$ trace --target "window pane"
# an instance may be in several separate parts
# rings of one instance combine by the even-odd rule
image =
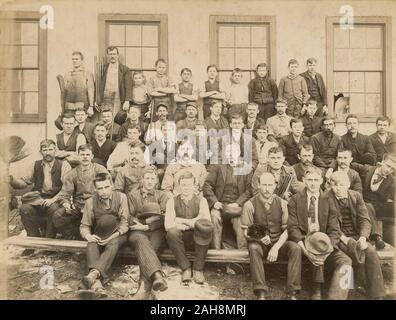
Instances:
[[[155,67],[155,63],[158,58],[158,48],[142,48],[142,57],[143,61],[142,65],[144,69],[150,69]]]
[[[334,47],[337,48],[349,48],[349,29],[342,29],[338,27],[334,28]]]
[[[252,49],[251,52],[252,58],[251,65],[251,69],[256,69],[256,67],[258,64],[263,62],[268,64],[267,51],[267,49]]]
[[[119,53],[119,62],[123,64],[126,64],[125,58],[126,56],[126,52],[125,47],[118,47]]]
[[[229,72],[221,71],[223,72],[219,72],[219,78],[220,86],[222,90],[228,90],[229,85],[230,87],[230,82],[231,72]]]
[[[4,21],[0,21],[0,35],[1,33],[0,42],[2,44],[19,44],[20,42],[20,25],[18,24]]]
[[[22,72],[23,76],[23,91],[38,91],[38,79],[39,75],[38,74],[38,70],[25,70]]]
[[[383,61],[382,50],[380,49],[366,49],[366,69],[369,70],[382,70],[383,68],[382,59]]]
[[[134,69],[140,69],[141,67],[141,48],[126,48],[126,64],[129,68]]]
[[[365,75],[365,80],[366,92],[369,93],[380,93],[381,91],[381,77],[382,73],[378,72],[366,72]]]
[[[109,25],[108,28],[108,40],[109,46],[124,46],[125,44],[125,25]]]
[[[250,27],[235,27],[235,46],[238,47],[249,47],[250,45]]]
[[[350,34],[350,48],[366,48],[366,28],[362,27],[356,27],[355,25],[354,29],[351,29],[349,30]]]
[[[366,28],[366,48],[378,48],[378,49],[382,48],[382,28],[380,27],[370,27]]]
[[[224,26],[219,26],[218,31],[218,37],[219,47],[234,47],[234,27]]]
[[[21,95],[18,91],[18,93],[10,93],[6,92],[4,93],[0,93],[0,99],[5,103],[9,104],[10,108],[9,110],[14,113],[21,113]]]
[[[126,45],[129,46],[141,46],[141,26],[139,25],[126,25]]]
[[[241,82],[247,89],[248,84],[251,79],[250,74],[252,73],[250,72],[242,72],[242,77]]]
[[[252,32],[251,38],[252,36],[251,42],[251,46],[254,47],[267,47],[267,35],[268,27],[266,26],[252,26],[251,29],[251,34]]]
[[[233,69],[234,67],[234,49],[224,49],[220,48],[219,51],[219,65],[220,69]]]
[[[334,91],[337,92],[345,93],[349,92],[349,73],[347,72],[335,72],[334,75]]]
[[[334,56],[334,69],[337,70],[350,70],[351,50],[347,49],[335,49]]]
[[[363,92],[365,91],[364,84],[365,86],[364,74],[363,72],[351,72],[350,75],[350,92]]]
[[[34,113],[32,114],[38,113],[38,92],[27,92],[25,93],[24,94],[24,113]]]
[[[38,47],[36,46],[23,46],[21,47],[22,53],[21,66],[24,67],[31,67],[33,68],[38,67]]]
[[[235,49],[236,60],[235,63],[235,67],[237,67],[241,69],[250,69],[250,49]]]
[[[157,71],[144,71],[144,74],[146,81],[149,81],[149,79],[155,76],[156,72]]]
[[[21,23],[21,43],[24,44],[32,44],[37,45],[38,43],[38,24],[36,23]]]
[[[351,93],[350,96],[350,112],[353,113],[360,114],[364,114],[365,112],[365,94],[361,94]]]
[[[383,109],[381,101],[381,95],[379,94],[366,94],[366,105],[365,114],[372,115],[376,115],[381,114],[383,113]]]
[[[142,45],[145,46],[158,46],[158,26],[143,26],[143,34]]]
[[[6,45],[8,46],[2,46],[1,49],[3,53],[7,58],[2,60],[2,63],[5,68],[19,68],[21,65],[21,47],[19,46],[12,46]]]

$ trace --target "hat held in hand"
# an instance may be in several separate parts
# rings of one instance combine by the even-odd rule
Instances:
[[[194,235],[193,233],[194,240],[198,245],[202,245],[203,246],[211,244],[214,227],[211,221],[206,219],[200,219],[195,222],[194,229]]]
[[[259,240],[266,236],[266,231],[265,227],[260,224],[256,223],[254,223],[248,227],[247,231],[247,235],[253,240],[261,241]]]
[[[315,255],[320,256],[324,256],[324,260],[334,249],[331,243],[331,241],[327,234],[326,234],[322,232],[315,232],[307,235],[305,239],[305,246],[308,252]]]
[[[140,219],[145,219],[150,217],[154,215],[161,215],[161,210],[159,204],[155,202],[151,202],[144,205],[143,206],[141,212],[137,213],[137,218]]]
[[[115,215],[111,214],[107,214],[103,215],[97,220],[94,231],[94,234],[101,238],[103,240],[104,240],[111,236],[118,228],[119,224],[119,220]]]
[[[229,204],[225,204],[223,208],[223,212],[222,212],[224,217],[228,218],[232,218],[239,217],[242,213],[242,207],[238,206],[240,205],[234,206]]]
[[[23,204],[37,205],[39,206],[43,204],[44,200],[41,196],[40,192],[38,191],[31,191],[33,192],[28,192],[24,194],[21,198],[22,205]]]

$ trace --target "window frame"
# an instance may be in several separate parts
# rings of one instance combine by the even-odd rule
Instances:
[[[164,58],[168,63],[168,18],[166,14],[99,14],[98,19],[98,24],[99,30],[98,34],[99,48],[99,55],[105,56],[108,41],[107,24],[110,23],[126,23],[130,22],[137,23],[159,23],[159,58]],[[129,68],[133,71],[139,69],[133,69]],[[155,69],[153,65],[153,72]]]
[[[209,20],[209,34],[210,60],[210,64],[215,64],[220,69],[219,65],[218,46],[218,31],[217,24],[238,24],[242,25],[257,24],[268,24],[269,28],[269,57],[269,75],[272,79],[276,81],[276,16],[267,16],[245,15],[210,15]]]
[[[365,17],[360,16],[354,17],[353,25],[382,25],[383,29],[383,71],[382,81],[384,85],[381,89],[383,94],[383,108],[382,115],[387,116],[392,116],[392,85],[391,81],[392,71],[392,21],[391,17]],[[327,94],[329,110],[330,115],[336,117],[334,107],[334,26],[340,24],[340,16],[336,17],[326,17],[326,57],[326,74]],[[359,116],[359,122],[373,122],[380,115],[375,115],[371,116]],[[335,122],[344,122],[344,119],[337,117]]]
[[[46,123],[47,119],[47,58],[48,36],[47,29],[43,29],[38,26],[38,100],[38,112],[34,114],[27,114],[21,113],[11,114],[11,108],[7,108],[8,116],[5,120],[14,123]],[[0,20],[13,22],[16,21],[40,23],[40,20],[45,14],[33,11],[7,11],[1,13]],[[9,105],[10,101],[4,101],[5,105]],[[1,69],[16,70],[13,68],[3,68]],[[22,70],[24,68],[16,68]]]

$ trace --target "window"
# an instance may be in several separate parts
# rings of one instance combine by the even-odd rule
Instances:
[[[112,15],[100,15],[99,18],[101,31],[105,38],[100,40],[101,50],[105,56],[107,46],[115,46],[119,49],[120,55],[120,61],[126,65],[132,70],[140,70],[144,71],[147,78],[154,74],[155,68],[155,61],[159,58],[163,58],[167,60],[167,15],[141,15],[116,14]]]
[[[3,57],[9,57],[3,63],[0,72],[0,100],[9,106],[10,118],[12,122],[46,122],[46,57],[47,37],[46,30],[40,29],[39,24],[40,14],[33,12],[17,12],[15,13],[8,13],[0,18],[0,29],[3,36],[0,44]]]
[[[247,84],[255,75],[255,70],[258,63],[265,62],[269,68],[270,74],[275,75],[275,18],[262,16],[210,16],[210,42],[211,54],[210,58],[211,62],[217,65],[219,69],[219,79],[221,83],[229,83],[229,79],[231,72],[234,68],[240,68],[243,72],[243,76],[242,81]]]
[[[339,24],[339,18],[328,18],[327,27],[329,43],[328,50],[328,71],[327,79],[329,91],[328,95],[331,100],[328,104],[333,105],[334,97],[342,93],[345,97],[349,97],[349,112],[359,115],[364,119],[369,120],[386,113],[387,108],[390,108],[390,70],[390,55],[387,48],[391,48],[390,44],[388,18],[363,18],[355,17],[353,29],[343,29]],[[334,109],[334,113],[337,118],[344,119],[348,110],[344,108],[337,105]]]

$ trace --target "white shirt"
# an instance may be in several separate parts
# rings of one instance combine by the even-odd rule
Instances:
[[[378,134],[378,135],[384,145],[388,136],[388,132],[387,134],[383,135]]]
[[[378,167],[374,172],[374,173],[370,182],[370,187],[373,192],[379,191],[378,190],[379,188],[384,179],[379,173]],[[383,178],[378,182],[375,184],[373,184],[375,180],[376,180],[380,177]]]
[[[311,223],[311,219],[312,218],[308,217],[308,228],[309,232],[315,231],[319,231],[318,209],[318,205],[320,193],[319,192],[315,194],[310,192],[307,189],[307,209],[309,213],[309,208],[311,200],[311,197],[314,196],[315,198],[315,223]]]
[[[114,64],[110,63],[108,68],[106,81],[105,88],[105,92],[115,92],[115,99],[119,98],[119,93],[118,74],[119,64],[118,62]]]
[[[229,101],[231,104],[235,104],[248,103],[248,87],[242,84],[235,84],[233,83],[228,87]]]
[[[255,141],[258,155],[258,159],[260,164],[267,164],[268,160],[268,153],[269,149],[273,147],[277,147],[279,145],[275,142],[267,140],[265,141],[263,146],[260,144],[262,143],[257,140]]]

